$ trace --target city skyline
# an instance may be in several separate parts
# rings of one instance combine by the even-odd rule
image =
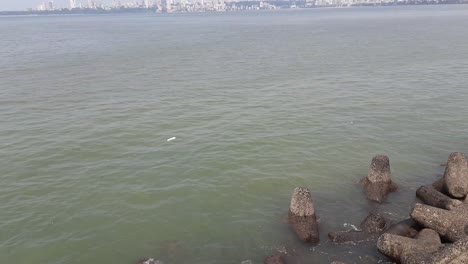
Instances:
[[[152,12],[163,13],[223,11],[250,10],[293,8],[335,7],[344,7],[370,5],[398,5],[431,4],[456,3],[468,3],[468,0],[282,0],[183,0],[23,0],[22,3],[34,1],[35,3],[22,9],[0,9],[0,13],[7,14],[18,14],[18,12],[52,12],[56,14],[75,14],[83,12],[96,12],[100,13],[105,12],[141,12],[144,10],[151,10]]]
[[[5,11],[20,11],[36,7],[43,2],[47,2],[44,0],[3,0],[1,1],[0,2],[0,10]],[[70,0],[54,0],[54,6],[57,8],[68,8],[70,5]],[[88,0],[75,0],[77,4],[81,3],[84,7],[88,4]],[[112,4],[112,0],[101,0],[99,1],[106,5],[110,5]]]

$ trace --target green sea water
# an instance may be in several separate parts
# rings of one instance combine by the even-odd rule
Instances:
[[[289,252],[290,263],[328,263],[334,260],[358,261],[361,255],[381,256],[375,250],[359,246],[333,246],[327,240],[327,232],[349,229],[345,224],[357,225],[373,209],[396,221],[408,217],[417,187],[437,179],[450,152],[468,150],[468,5],[443,6],[324,9],[285,11],[199,14],[0,17],[0,262],[21,264],[134,263],[141,258],[152,257],[170,264],[238,264],[246,260],[261,264],[264,257],[279,250]],[[285,222],[291,193],[295,186],[310,187],[320,225],[321,243],[315,248],[298,242]],[[365,199],[355,181],[366,175],[372,157],[377,154],[389,155],[394,180],[401,188],[379,207]]]

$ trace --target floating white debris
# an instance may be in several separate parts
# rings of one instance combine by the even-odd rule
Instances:
[[[158,260],[152,259],[154,258],[149,258],[149,259],[138,262],[138,264],[163,264],[163,262]]]
[[[172,138],[167,139],[167,143],[168,142],[172,141],[176,139],[176,137],[172,137]]]
[[[360,231],[360,229],[358,229],[355,225],[347,223],[344,223],[343,226],[346,227],[350,227],[355,231]]]

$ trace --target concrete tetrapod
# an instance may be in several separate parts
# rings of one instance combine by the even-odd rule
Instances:
[[[452,244],[447,244],[434,253],[424,254],[409,254],[405,255],[402,259],[402,264],[464,264],[468,263],[468,237],[465,237]]]
[[[386,233],[379,237],[377,243],[377,247],[381,253],[395,260],[400,261],[405,255],[410,254],[432,253],[437,251],[442,245],[439,235],[434,230],[428,229],[424,229],[419,232],[415,238],[410,238]]]
[[[387,226],[386,220],[381,216],[377,214],[370,213],[364,220],[360,225],[361,231],[346,231],[332,232],[328,234],[329,239],[335,243],[347,243],[351,242],[354,243],[376,239],[382,232]]]
[[[411,218],[407,218],[407,219],[401,221],[397,223],[390,226],[385,232],[386,233],[402,236],[406,237],[413,238],[418,234],[419,230],[420,229],[418,224],[412,219]]]
[[[452,242],[454,242],[468,235],[468,203],[465,203],[451,210],[447,210],[434,207],[417,203],[411,213],[411,217],[419,224],[427,228],[431,228],[445,238]]]
[[[376,155],[372,160],[367,177],[363,178],[360,183],[364,186],[364,192],[367,198],[372,201],[381,202],[385,199],[388,193],[395,191],[397,187],[392,181],[390,171],[389,157],[382,155]]]
[[[448,160],[446,168],[444,174],[444,187],[448,194],[456,198],[461,198],[465,197],[468,193],[468,162],[464,154],[459,152],[455,152],[450,154]]]
[[[299,238],[300,240],[314,244],[319,243],[319,230],[317,222],[313,203],[310,192],[307,188],[302,187],[298,187],[294,189],[289,210],[288,221]]]
[[[416,190],[416,196],[422,200],[425,204],[439,208],[446,209],[450,210],[462,204],[462,202],[458,200],[450,198],[450,197],[442,193],[437,190],[431,185],[425,185],[427,186],[422,186]]]

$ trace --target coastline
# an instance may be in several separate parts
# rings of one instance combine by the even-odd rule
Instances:
[[[412,1],[388,3],[360,3],[344,5],[309,5],[308,2],[281,2],[271,1],[267,2],[251,1],[245,1],[241,3],[247,3],[250,8],[246,8],[236,9],[230,8],[219,10],[213,10],[209,9],[173,11],[168,12],[159,10],[155,8],[97,8],[93,9],[89,8],[80,8],[70,9],[66,8],[53,10],[36,10],[14,11],[0,11],[0,16],[40,16],[61,15],[65,16],[74,15],[99,15],[122,14],[158,14],[156,15],[173,14],[200,13],[213,13],[236,12],[270,11],[283,10],[287,9],[291,10],[314,9],[325,9],[348,8],[371,7],[421,6],[448,5],[463,5],[468,4],[468,1],[462,0],[446,0],[448,1],[435,2],[423,1],[425,2]],[[260,7],[260,3],[267,3],[271,5],[265,7]],[[234,4],[239,2],[230,2],[226,4]],[[282,3],[277,6],[273,4]]]

